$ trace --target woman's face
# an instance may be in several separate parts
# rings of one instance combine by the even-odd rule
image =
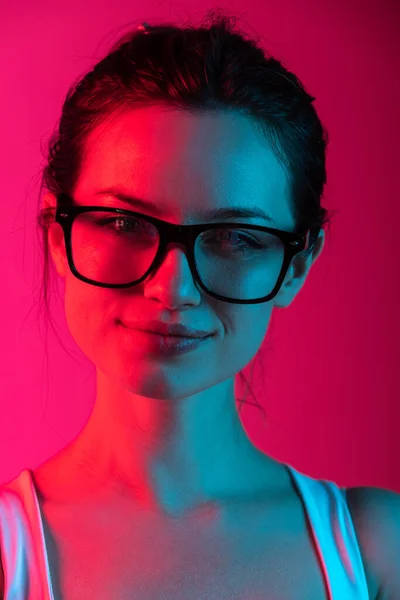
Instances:
[[[273,308],[288,306],[300,289],[313,262],[322,250],[323,232],[312,257],[293,261],[278,295],[271,302],[249,305],[232,304],[212,298],[194,281],[183,248],[170,246],[161,266],[139,285],[124,289],[103,288],[90,285],[74,277],[66,262],[63,238],[54,228],[50,235],[50,247],[59,274],[65,278],[65,312],[71,333],[82,351],[107,376],[135,394],[157,398],[184,398],[233,377],[252,360],[264,340]],[[231,113],[196,114],[157,107],[131,110],[111,119],[93,131],[87,142],[83,167],[73,195],[76,204],[119,207],[153,215],[174,224],[208,223],[207,213],[218,208],[257,207],[269,215],[273,222],[258,218],[237,218],[236,223],[257,224],[294,232],[295,224],[290,205],[290,193],[285,173],[272,150],[248,117]],[[128,335],[120,322],[129,319],[162,319],[185,324],[214,333],[205,343],[171,361],[150,358],[144,338]],[[100,191],[112,187],[151,203],[148,210],[134,207],[111,195],[101,195]],[[54,203],[54,199],[46,198],[45,203]]]

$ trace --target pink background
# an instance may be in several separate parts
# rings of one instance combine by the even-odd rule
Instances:
[[[257,408],[243,407],[243,423],[253,443],[271,455],[312,476],[332,480],[343,486],[372,485],[400,491],[400,414],[399,351],[400,328],[398,284],[400,202],[398,188],[398,160],[400,69],[395,33],[400,11],[394,0],[340,1],[327,0],[243,1],[218,2],[240,18],[240,26],[261,36],[262,45],[298,75],[310,93],[318,98],[315,105],[330,134],[327,161],[328,178],[324,206],[336,210],[323,253],[292,307],[275,311],[263,349],[263,378],[256,360],[253,383],[258,400],[265,407],[270,423],[268,431]],[[1,195],[0,248],[1,304],[0,483],[16,477],[23,468],[34,468],[74,439],[89,418],[95,395],[95,369],[74,343],[66,325],[62,301],[53,295],[52,310],[63,340],[72,357],[65,352],[50,328],[48,336],[48,364],[43,343],[44,328],[38,324],[35,304],[41,279],[42,260],[35,229],[40,167],[44,163],[40,149],[55,127],[68,86],[105,54],[119,36],[142,21],[201,21],[206,10],[218,5],[205,2],[148,1],[148,11],[139,13],[133,2],[114,0],[51,2],[7,2],[0,20],[1,118]]]

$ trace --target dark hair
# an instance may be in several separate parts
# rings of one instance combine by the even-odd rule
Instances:
[[[44,244],[44,276],[41,289],[44,293],[44,305],[51,322],[47,291],[49,255],[47,231],[54,218],[54,210],[41,208],[41,194],[43,186],[56,196],[63,192],[71,195],[77,183],[84,158],[85,143],[91,131],[113,113],[144,105],[167,105],[187,111],[236,111],[251,117],[274,148],[286,171],[290,184],[296,231],[311,230],[311,251],[321,229],[329,221],[328,211],[320,206],[326,179],[325,156],[328,137],[313,105],[314,97],[308,94],[296,75],[287,70],[280,61],[265,53],[256,41],[251,39],[243,32],[235,31],[236,18],[222,15],[220,10],[210,10],[205,25],[180,27],[168,24],[145,25],[122,36],[105,57],[71,87],[67,93],[58,127],[49,140],[46,161],[42,176],[37,224]],[[242,380],[250,390],[249,384],[241,372]]]

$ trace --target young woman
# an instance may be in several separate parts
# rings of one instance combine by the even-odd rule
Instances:
[[[96,369],[97,394],[90,420],[74,442],[35,470],[27,469],[0,490],[0,546],[3,577],[1,597],[17,599],[176,600],[218,599],[359,600],[400,597],[399,495],[376,488],[339,489],[333,482],[315,480],[257,450],[244,432],[235,406],[234,379],[256,355],[266,335],[273,309],[291,305],[323,248],[327,211],[322,207],[327,137],[308,94],[296,76],[236,31],[228,19],[218,17],[204,27],[145,26],[123,38],[67,96],[58,130],[50,144],[41,217],[45,246],[65,287],[65,312],[71,335]]]

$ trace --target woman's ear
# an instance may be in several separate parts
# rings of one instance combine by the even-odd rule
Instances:
[[[48,228],[47,232],[50,252],[58,274],[62,277],[66,277],[67,267],[67,260],[65,246],[64,234],[62,228],[59,223],[55,222],[53,217],[48,220]],[[43,209],[56,212],[56,199],[52,193],[46,193],[43,198]]]
[[[289,267],[287,274],[279,292],[273,300],[274,307],[281,308],[285,308],[291,304],[303,286],[310,270],[313,265],[322,252],[325,240],[325,231],[321,229],[312,251],[309,255],[304,253],[300,253],[294,257]]]

